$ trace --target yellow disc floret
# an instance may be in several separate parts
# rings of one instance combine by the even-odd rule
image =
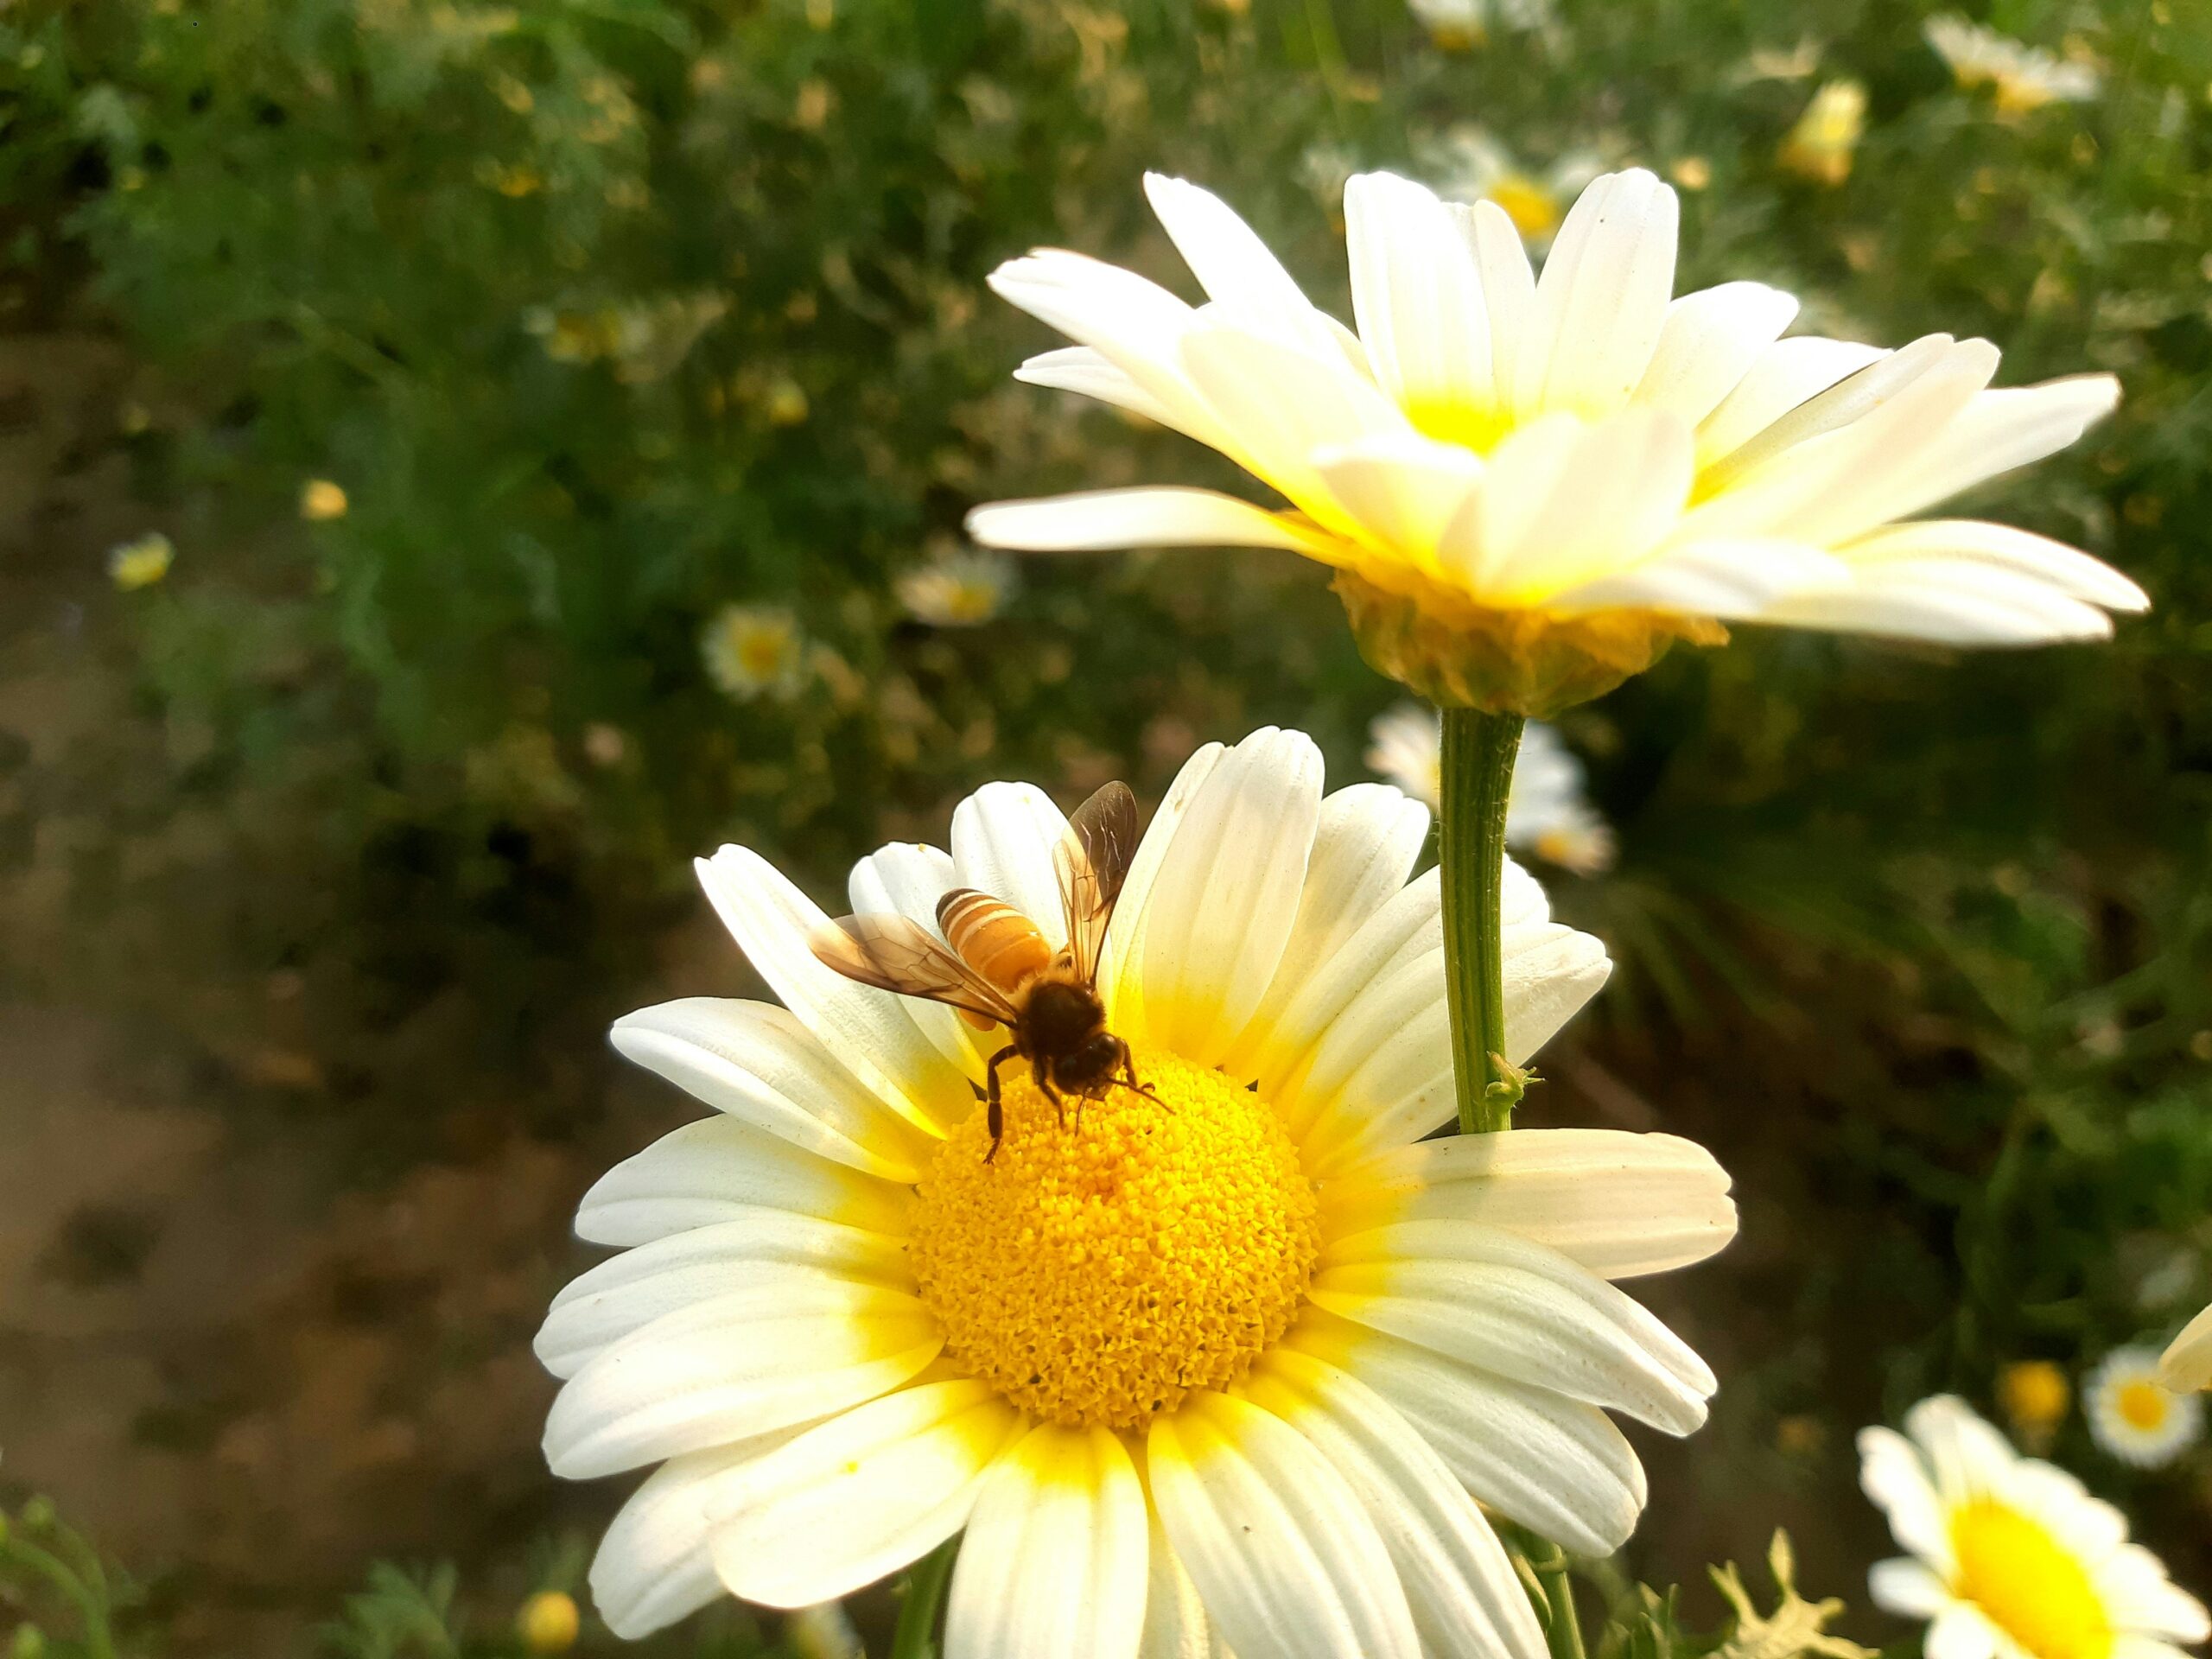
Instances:
[[[1963,1505],[1952,1514],[1951,1535],[1958,1566],[1955,1593],[1972,1603],[2034,1659],[2107,1659],[2114,1643],[2111,1620],[2090,1577],[2075,1554],[2062,1545],[2040,1522],[2000,1502],[1982,1498]]]
[[[1005,1140],[991,1162],[985,1112],[974,1111],[941,1147],[923,1181],[911,1248],[921,1294],[944,1325],[949,1355],[1032,1414],[1065,1424],[1136,1428],[1193,1390],[1230,1385],[1281,1335],[1301,1304],[1319,1246],[1316,1195],[1274,1109],[1236,1079],[1141,1047],[1135,1064],[1153,1099],[1118,1086],[1097,1101],[1068,1100],[1066,1122],[1018,1065],[1004,1070]]]

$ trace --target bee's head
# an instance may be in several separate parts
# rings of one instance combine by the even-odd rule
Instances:
[[[1065,1090],[1089,1095],[1102,1094],[1110,1079],[1122,1065],[1126,1050],[1121,1040],[1103,1027],[1058,1059],[1053,1068],[1055,1083]]]

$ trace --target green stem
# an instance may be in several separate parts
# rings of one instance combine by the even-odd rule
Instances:
[[[956,1535],[914,1565],[908,1573],[903,1593],[903,1603],[890,1651],[890,1659],[931,1659],[938,1650],[932,1637],[961,1540]]]
[[[1534,1567],[1550,1606],[1550,1616],[1547,1623],[1547,1638],[1552,1659],[1585,1659],[1585,1651],[1567,1559],[1562,1552],[1554,1549],[1548,1560]]]
[[[1507,1128],[1522,1087],[1522,1077],[1506,1062],[1501,936],[1504,830],[1513,771],[1524,723],[1522,716],[1447,707],[1442,712],[1441,789],[1440,840],[1446,980],[1461,1133],[1486,1133]]]

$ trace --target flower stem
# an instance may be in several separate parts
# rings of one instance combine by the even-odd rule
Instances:
[[[1554,1549],[1549,1560],[1535,1567],[1551,1607],[1546,1634],[1552,1659],[1585,1659],[1585,1649],[1573,1597],[1573,1584],[1564,1554]]]
[[[1507,804],[1524,719],[1465,708],[1446,708],[1442,712],[1440,850],[1447,990],[1461,1133],[1484,1133],[1507,1128],[1524,1082],[1506,1058],[1501,940],[1503,871]]]
[[[903,1603],[890,1650],[890,1659],[933,1659],[938,1649],[932,1637],[961,1539],[957,1534],[911,1567],[903,1587]]]

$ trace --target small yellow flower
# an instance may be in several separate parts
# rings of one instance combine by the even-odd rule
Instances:
[[[527,1650],[537,1655],[559,1655],[574,1645],[580,1630],[580,1612],[574,1599],[563,1592],[548,1590],[533,1594],[522,1605],[516,1618],[516,1630]]]
[[[1831,80],[1819,89],[1780,148],[1779,161],[1784,168],[1820,184],[1833,187],[1845,182],[1852,170],[1854,151],[1863,134],[1866,100],[1866,87],[1855,79]]]
[[[818,31],[825,31],[834,25],[836,14],[834,0],[804,0],[804,15],[809,26]]]
[[[1712,169],[1709,161],[1701,156],[1687,156],[1678,159],[1669,168],[1669,176],[1675,184],[1684,190],[1697,192],[1706,189],[1712,182]]]
[[[349,499],[343,487],[330,480],[314,479],[307,481],[302,489],[299,509],[302,518],[318,522],[333,520],[344,517],[349,510]]]
[[[765,696],[785,701],[795,696],[804,684],[806,668],[805,642],[794,613],[782,607],[730,605],[710,619],[702,639],[702,658],[709,675],[725,693],[741,702]]]
[[[2033,1440],[2047,1437],[2064,1419],[2070,1406],[2071,1389],[2063,1369],[2045,1359],[2015,1362],[2004,1369],[1999,1379],[1998,1394],[2005,1415],[2024,1439]]]
[[[835,92],[828,83],[818,79],[810,79],[799,86],[794,108],[793,124],[802,130],[817,132],[825,125],[835,107]]]
[[[152,532],[112,548],[108,556],[108,571],[114,585],[119,591],[133,591],[159,583],[168,574],[175,559],[175,548],[168,537],[158,532]]]
[[[763,407],[770,423],[778,426],[793,426],[805,423],[810,412],[810,403],[804,389],[788,376],[778,377],[767,388],[763,402]]]

